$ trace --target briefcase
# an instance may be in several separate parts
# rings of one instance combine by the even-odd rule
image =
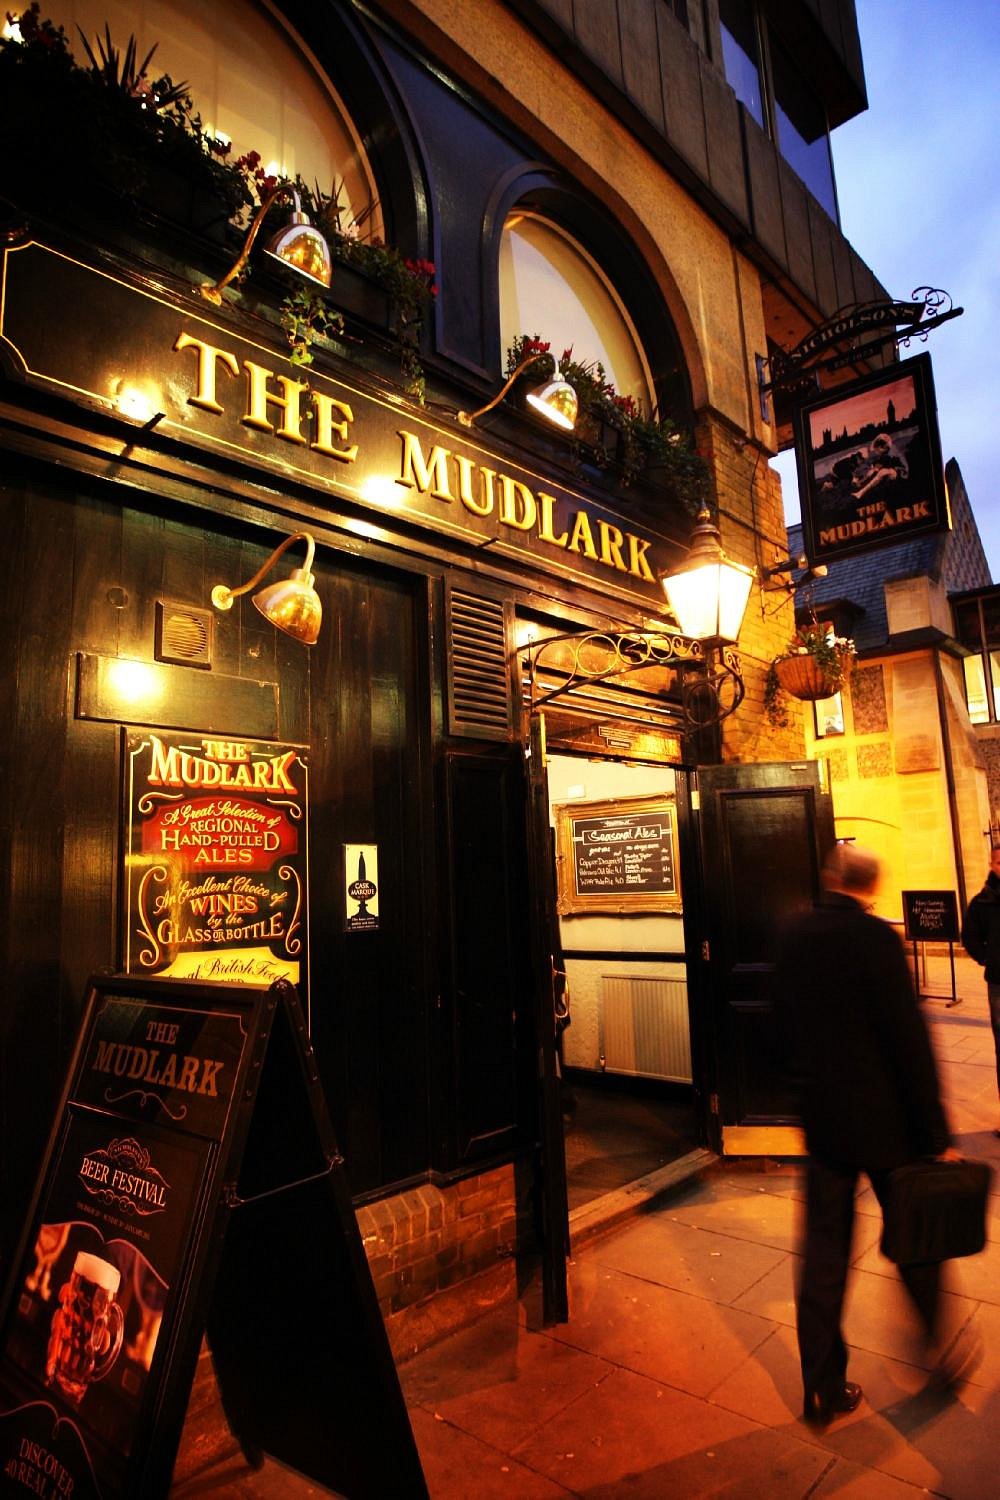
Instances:
[[[915,1161],[890,1171],[881,1247],[883,1255],[899,1265],[935,1262],[972,1255],[982,1250],[986,1240],[986,1206],[993,1168],[986,1162],[965,1159],[958,1161]]]

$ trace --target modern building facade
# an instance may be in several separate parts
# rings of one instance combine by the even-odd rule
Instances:
[[[7,96],[0,416],[7,546],[0,629],[6,647],[3,1136],[4,1249],[13,1244],[76,1030],[87,975],[104,970],[235,982],[287,974],[299,984],[381,1303],[401,1352],[449,1326],[451,1293],[476,1275],[482,1298],[511,1294],[520,1257],[542,1252],[555,1315],[566,1232],[554,1022],[570,975],[569,1066],[600,1073],[619,1026],[618,1067],[688,1091],[700,1141],[727,1152],[773,1147],[790,1116],[776,1077],[763,971],[776,915],[811,888],[832,829],[830,799],[794,725],[775,732],[762,715],[765,671],[793,630],[793,603],[754,586],[738,643],[746,698],[719,726],[691,718],[689,687],[705,677],[704,657],[667,614],[660,578],[683,562],[696,510],[707,496],[731,559],[764,570],[788,554],[779,486],[767,459],[790,438],[790,411],[761,401],[759,363],[842,307],[883,294],[838,227],[828,131],[866,106],[853,4],[740,0],[413,0],[137,5],[52,0],[65,42],[25,15],[21,41],[5,41]],[[241,278],[226,281],[271,181],[299,181],[335,250],[330,290],[300,296],[261,250],[291,204],[273,208]],[[656,828],[660,882],[603,902],[600,871],[573,906],[574,808],[601,827]],[[307,547],[324,618],[314,646],[277,631],[243,596],[216,610],[213,588],[240,589],[298,532],[281,571]],[[556,434],[524,401],[530,369],[494,404],[507,375],[540,344],[589,391],[574,433]],[[183,851],[158,809],[164,795],[213,819]],[[108,88],[106,115],[83,103],[92,88],[80,25]],[[280,822],[287,876],[253,853]],[[162,72],[189,91],[196,115],[150,82]],[[640,1014],[652,1016],[656,1045],[628,1055]],[[137,63],[156,45],[145,82],[131,76],[123,53],[134,33]],[[176,117],[145,137],[133,107]],[[267,787],[296,811],[261,811]]]

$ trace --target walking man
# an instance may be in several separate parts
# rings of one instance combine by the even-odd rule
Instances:
[[[821,1425],[860,1405],[861,1387],[846,1379],[847,1357],[841,1326],[859,1174],[865,1172],[884,1211],[890,1169],[921,1157],[953,1157],[928,1034],[914,994],[902,944],[892,927],[869,913],[879,875],[877,857],[849,843],[834,848],[823,870],[824,895],[819,906],[794,918],[784,933],[776,977],[778,1015],[790,1073],[796,1086],[808,1147],[805,1228],[800,1282],[797,1291],[797,1324],[806,1421]],[[899,1266],[903,1282],[919,1317],[929,1349],[936,1350],[940,1264]]]
[[[991,850],[989,871],[983,888],[970,901],[961,932],[961,941],[968,954],[984,968],[997,1064],[998,1093],[1000,1093],[1000,846]],[[1000,1127],[994,1133],[1000,1136]]]

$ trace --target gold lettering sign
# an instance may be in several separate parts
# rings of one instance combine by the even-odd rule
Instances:
[[[404,429],[398,432],[401,445],[397,486],[451,506],[456,504],[478,519],[494,517],[499,527],[534,536],[539,542],[649,584],[656,584],[648,558],[650,542],[604,519],[593,519],[588,512],[541,490],[535,492],[527,483],[433,442],[427,452],[418,434]],[[196,389],[187,399],[190,405],[219,416],[226,411],[220,397],[220,370],[227,381],[245,378],[245,409],[239,420],[245,427],[312,450],[347,465],[358,459],[359,443],[349,441],[355,417],[351,406],[254,360],[239,361],[233,353],[182,330],[174,342],[174,352],[196,351]]]

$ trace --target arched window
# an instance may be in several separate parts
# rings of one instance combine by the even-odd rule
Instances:
[[[103,41],[107,22],[113,45],[123,53],[131,36],[135,36],[138,62],[156,45],[149,71],[154,78],[168,73],[176,84],[184,83],[209,133],[231,141],[233,159],[256,150],[267,173],[301,179],[327,196],[338,183],[345,227],[376,204],[374,180],[358,135],[332,85],[306,49],[295,42],[266,6],[235,0],[83,0],[45,0],[44,13],[63,28],[78,63],[87,60],[77,27],[83,31],[96,55],[96,39]],[[366,228],[381,235],[377,206]]]
[[[631,396],[642,413],[649,417],[657,407],[650,368],[628,310],[606,276],[586,250],[563,229],[536,212],[517,209],[504,222],[500,246],[500,319],[502,344],[505,351],[519,334],[538,335],[549,342],[556,357],[565,349],[572,347],[574,359],[586,364],[600,362],[618,394]]]

